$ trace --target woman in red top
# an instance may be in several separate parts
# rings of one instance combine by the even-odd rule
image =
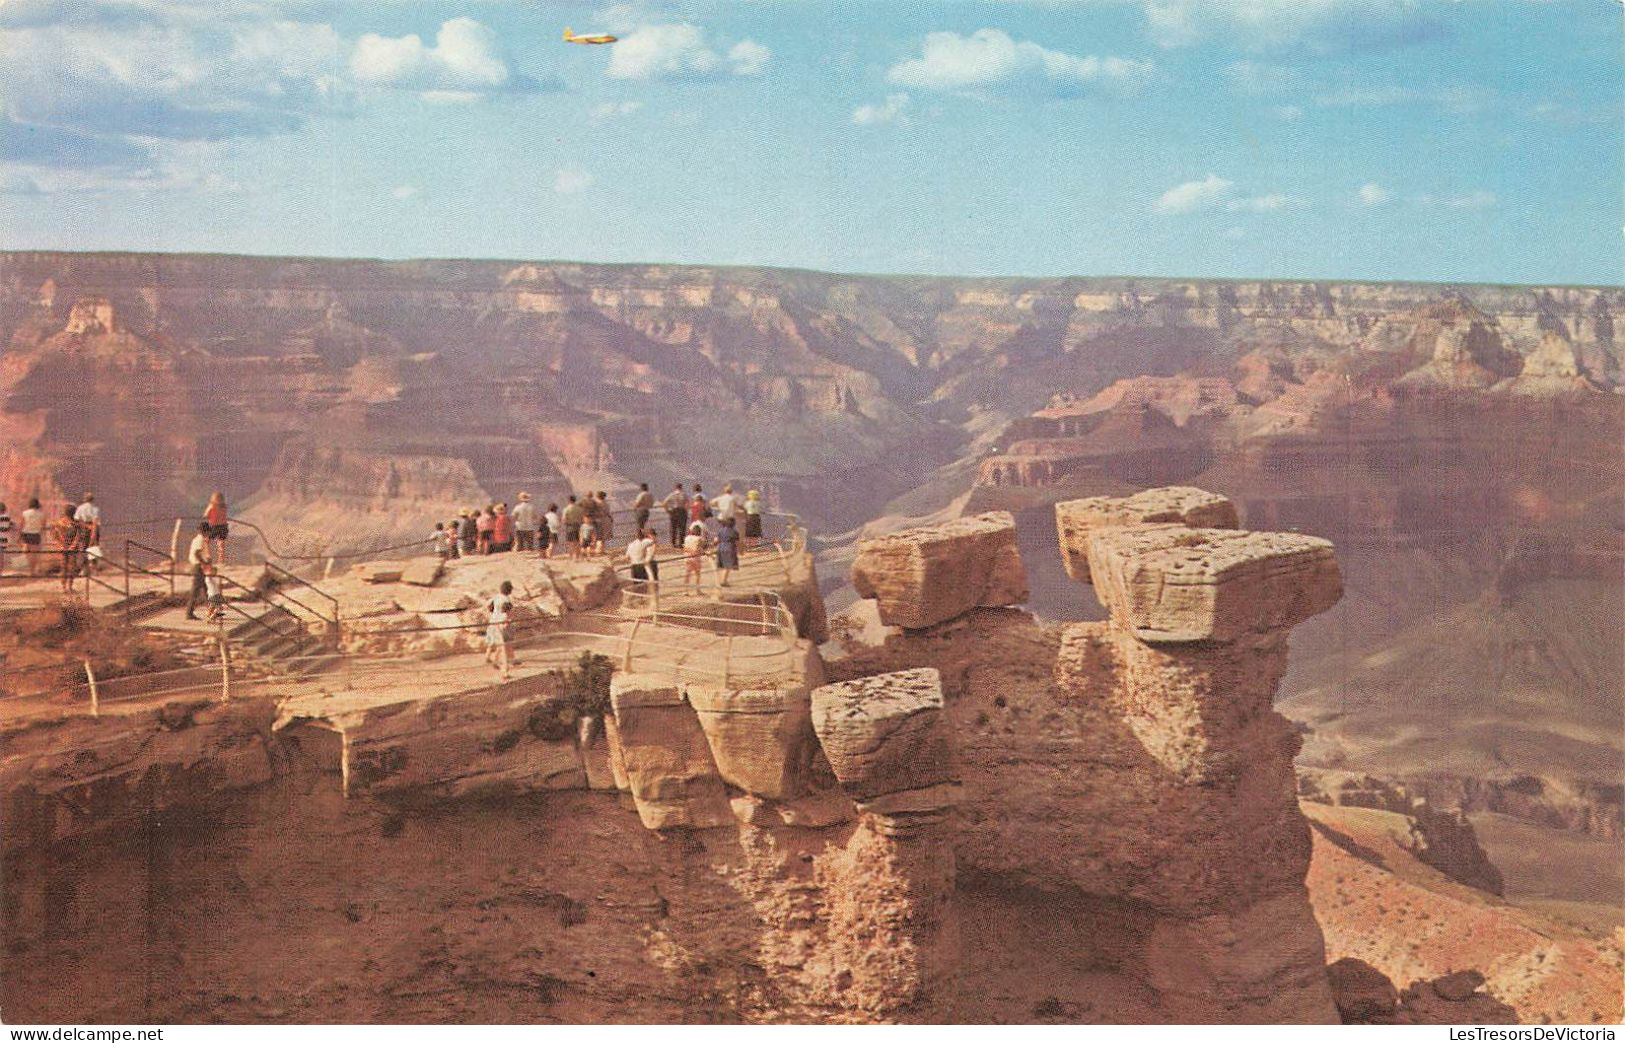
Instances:
[[[203,520],[210,526],[209,538],[211,545],[212,559],[217,567],[226,565],[225,548],[229,532],[227,505],[221,492],[216,491],[212,495],[206,507]]]
[[[497,504],[494,510],[491,531],[491,553],[507,552],[512,549],[515,533],[512,517],[508,513],[506,504]]]

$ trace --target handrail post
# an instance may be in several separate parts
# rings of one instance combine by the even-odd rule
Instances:
[[[633,648],[636,635],[641,624],[641,620],[634,620],[631,630],[625,639],[626,645],[623,661],[623,670],[629,672],[633,671]]]
[[[84,660],[84,671],[87,677],[89,687],[91,706],[92,717],[99,717],[99,691],[96,677],[93,672],[90,660],[88,658]]]
[[[725,647],[723,671],[723,688],[731,688],[730,679],[730,675],[733,641],[733,635],[729,634],[725,640]]]
[[[229,669],[230,665],[228,645],[224,631],[224,622],[217,624],[217,638],[221,652],[222,702],[230,702],[230,674]]]

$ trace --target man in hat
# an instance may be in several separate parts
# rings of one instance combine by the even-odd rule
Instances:
[[[528,492],[519,492],[518,501],[511,515],[519,551],[536,551],[536,542],[539,519],[539,513]]]

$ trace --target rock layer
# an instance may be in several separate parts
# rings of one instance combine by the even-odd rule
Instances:
[[[914,528],[861,542],[852,569],[852,581],[860,596],[877,598],[882,622],[914,629],[949,620],[973,608],[1020,604],[1028,597],[1026,577],[1017,545],[1014,517],[1008,512],[992,512],[935,525]]]

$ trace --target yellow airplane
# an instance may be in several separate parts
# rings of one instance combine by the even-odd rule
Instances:
[[[576,35],[570,27],[564,27],[563,38],[565,42],[588,45],[601,44],[611,44],[618,41],[618,37],[609,34],[581,35]]]

